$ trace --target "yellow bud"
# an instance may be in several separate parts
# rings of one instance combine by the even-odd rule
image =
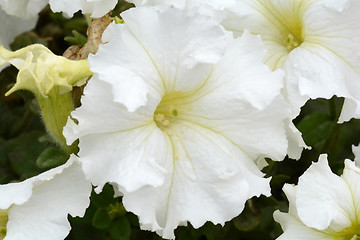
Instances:
[[[83,85],[88,77],[92,75],[92,73],[89,69],[88,60],[70,60],[64,57],[53,54],[49,49],[42,45],[38,44],[34,44],[14,52],[6,50],[3,46],[0,46],[0,66],[5,65],[9,63],[15,66],[19,71],[16,83],[6,94],[6,96],[18,90],[24,89],[33,92],[36,96],[40,95],[45,98],[54,87],[58,87],[60,95],[61,94],[71,91],[73,86],[79,86]]]

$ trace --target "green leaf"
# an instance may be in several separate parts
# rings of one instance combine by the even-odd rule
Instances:
[[[63,164],[68,160],[69,156],[69,155],[63,152],[62,150],[55,147],[49,147],[44,150],[37,159],[36,162],[37,166],[42,169],[48,169],[53,168],[59,166]]]
[[[17,178],[14,175],[12,171],[9,167],[5,146],[6,146],[6,142],[4,139],[0,138],[0,184],[3,184],[8,183]]]
[[[98,208],[105,208],[109,206],[109,204],[114,203],[117,201],[117,198],[114,198],[114,192],[113,188],[110,184],[106,184],[103,188],[101,193],[97,194],[94,191],[91,197],[91,202]]]
[[[321,150],[329,135],[333,122],[330,117],[330,116],[325,113],[321,112],[314,112],[304,117],[304,119],[299,123],[297,127],[301,132],[304,140],[306,144],[311,146],[315,148],[316,150],[321,151]]]
[[[41,171],[36,164],[36,160],[43,151],[48,147],[48,143],[41,143],[38,139],[45,133],[37,131],[32,131],[34,132],[25,133],[16,138],[9,141],[6,145],[6,150],[8,158],[11,164],[12,168],[15,173],[19,175],[22,180],[31,177],[40,173]]]
[[[200,229],[203,235],[209,240],[214,240],[214,232],[215,228],[213,224],[209,222],[206,222]]]
[[[128,212],[127,215],[126,215],[130,224],[135,227],[139,227],[139,221],[138,217],[134,214],[130,212]]]
[[[100,208],[98,209],[97,209],[94,216],[92,220],[92,224],[95,228],[100,229],[108,229],[111,223],[111,220],[108,214],[106,209],[104,208]]]
[[[16,37],[14,41],[10,44],[10,48],[14,51],[30,45],[35,43],[42,44],[46,46],[48,46],[46,40],[37,35],[35,32],[31,31],[27,32],[26,32]]]
[[[242,213],[237,217],[233,219],[233,223],[236,228],[241,231],[250,231],[254,229],[258,226],[261,221],[261,217],[260,213],[257,213],[252,210],[249,206],[249,203],[247,202],[246,206]]]
[[[271,185],[279,186],[281,185],[282,187],[282,185],[290,180],[290,176],[283,174],[278,174],[280,175],[276,175],[272,177],[271,181]]]
[[[115,219],[115,218],[123,216],[127,213],[123,204],[119,202],[115,202],[114,204],[110,204],[107,209],[108,209],[108,215],[109,215],[111,219]]]
[[[7,158],[5,150],[5,145],[6,141],[2,138],[0,136],[0,166],[2,167],[6,165],[7,163]]]
[[[82,35],[82,34],[75,30],[72,31],[73,36],[67,36],[63,39],[66,41],[70,43],[70,44],[84,46],[86,44],[87,40],[86,36]]]
[[[1,111],[0,118],[0,136],[4,137],[5,139],[11,137],[14,130],[17,126],[21,120],[24,110],[23,106],[16,109],[16,110],[20,110],[19,113],[20,111],[19,115],[15,110],[15,109],[11,111],[3,101],[0,101],[0,113]]]
[[[131,233],[131,228],[130,224],[128,220],[125,216],[123,216],[113,221],[110,227],[109,232],[111,236],[112,237],[117,240],[124,240],[130,237]]]

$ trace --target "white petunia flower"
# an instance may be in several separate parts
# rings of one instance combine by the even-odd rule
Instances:
[[[121,14],[126,24],[111,24],[104,33],[102,41],[107,43],[100,46],[96,55],[89,57],[90,68],[95,74],[86,86],[81,106],[71,114],[78,121],[78,126],[70,118],[64,132],[69,144],[79,137],[79,154],[84,172],[100,192],[105,183],[110,182],[124,194],[123,202],[126,209],[138,215],[142,229],[155,231],[164,238],[174,238],[174,229],[188,221],[197,229],[207,221],[222,224],[241,213],[247,199],[262,194],[270,196],[269,179],[265,179],[254,161],[267,156],[280,161],[286,155],[287,144],[283,121],[288,115],[289,111],[279,96],[283,82],[281,70],[273,72],[263,63],[264,49],[259,38],[246,33],[236,40],[218,24],[209,18],[198,15],[189,15],[177,9],[161,9],[136,7]]]
[[[275,220],[280,223],[284,232],[277,240],[302,240],[307,239],[338,240],[342,239],[353,240],[357,240],[360,236],[360,168],[356,167],[353,161],[346,159],[344,171],[341,177],[332,173],[328,165],[326,154],[320,156],[319,161],[312,164],[308,170],[300,177],[298,186],[294,186],[286,184],[283,189],[290,203],[288,214],[277,211],[274,214]]]
[[[241,34],[245,28],[252,33],[261,35],[267,50],[267,64],[273,69],[283,68],[287,75],[287,93],[292,104],[296,115],[300,111],[300,107],[310,98],[330,98],[334,95],[345,98],[345,102],[339,122],[347,121],[353,117],[360,118],[360,60],[360,22],[357,15],[360,10],[360,1],[354,0],[238,0],[237,5],[229,9],[228,16],[224,23],[225,27],[237,34]]]
[[[38,15],[41,10],[48,4],[49,0],[0,0],[0,6],[7,14],[11,15],[16,16],[23,19],[28,19],[37,18]]]
[[[48,0],[50,4],[51,10],[55,12],[63,12],[67,15],[71,17],[74,13],[80,10],[81,10],[83,14],[91,14],[91,17],[96,18],[102,17],[115,7],[118,1],[116,0]]]
[[[214,0],[151,0],[128,0],[138,6],[157,6],[155,7],[171,6],[177,8],[182,9],[189,12],[198,12],[204,15],[210,16],[218,21],[222,22],[226,22],[232,15],[226,10],[231,9],[237,6],[238,0],[224,0],[222,1]],[[304,103],[308,99],[303,99],[300,104],[296,104],[295,110],[293,114],[285,121],[286,125],[287,139],[289,143],[288,149],[287,153],[289,157],[295,159],[299,159],[301,155],[303,148],[308,148],[307,147],[302,138],[301,134],[291,121],[298,115],[300,108]],[[298,94],[296,91],[296,100],[298,100]],[[293,91],[291,88],[289,91]]]
[[[0,185],[0,239],[9,240],[17,240],[21,239],[34,240],[50,240],[65,239],[71,228],[67,218],[69,213],[72,217],[79,216],[83,216],[90,201],[91,185],[86,179],[77,160],[73,155],[66,164],[50,170],[39,175],[18,183],[12,183],[4,185]]]

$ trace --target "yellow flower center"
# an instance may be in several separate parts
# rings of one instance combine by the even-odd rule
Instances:
[[[283,44],[288,51],[290,51],[297,47],[301,45],[304,40],[304,27],[303,16],[308,6],[308,1],[300,1],[296,0],[283,2],[283,3],[279,5],[274,3],[272,0],[258,0],[260,7],[262,13],[267,20],[277,29],[280,34],[277,39],[278,43]],[[271,38],[274,40],[277,38]],[[276,33],[276,31],[273,32]]]
[[[331,236],[335,238],[333,239],[352,240],[360,240],[360,224],[355,221],[354,221],[351,226],[348,227],[343,229],[340,231],[336,232],[333,230],[325,230],[325,234],[326,233]]]
[[[284,38],[283,42],[288,50],[291,51],[295,48],[299,46],[300,46],[303,41],[296,38],[290,33]]]
[[[282,67],[286,60],[289,53],[290,52],[301,45],[305,40],[306,36],[305,25],[304,20],[306,16],[304,16],[307,10],[311,5],[311,1],[301,0],[279,1],[281,2],[270,0],[258,0],[253,2],[251,6],[262,14],[266,23],[265,24],[262,29],[256,30],[248,29],[254,34],[260,34],[268,51],[266,62],[272,69],[277,69]]]
[[[0,240],[3,240],[5,238],[7,231],[7,230],[6,226],[8,221],[8,214],[7,210],[4,210],[0,209]]]
[[[179,114],[181,114],[182,113],[184,109],[184,105],[186,105],[186,97],[184,93],[180,92],[172,92],[170,93],[165,95],[155,110],[153,118],[158,127],[163,130],[169,127],[173,122],[178,120]],[[181,106],[181,111],[180,109]]]

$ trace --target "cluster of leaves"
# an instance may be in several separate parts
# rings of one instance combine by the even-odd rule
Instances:
[[[268,198],[262,197],[249,200],[242,214],[223,226],[215,225],[208,223],[199,229],[195,229],[190,226],[178,228],[175,232],[178,240],[207,240],[256,239],[269,240],[274,239],[281,234],[280,225],[273,221],[272,214],[276,209],[287,212],[287,201],[282,191],[283,183],[297,183],[298,178],[310,165],[312,161],[316,161],[320,153],[328,153],[330,166],[336,174],[341,174],[343,167],[343,159],[348,158],[353,159],[351,146],[360,142],[360,120],[355,120],[339,125],[337,120],[344,100],[335,97],[329,100],[319,99],[310,101],[304,106],[300,115],[294,122],[303,135],[305,142],[313,148],[304,151],[300,160],[286,159],[282,162],[276,162],[268,161],[269,165],[263,170],[267,177],[272,177],[271,184],[273,197]],[[64,163],[68,157],[52,140],[47,134],[40,119],[37,103],[31,93],[22,91],[5,98],[4,94],[15,81],[17,72],[15,68],[9,67],[0,73],[0,184],[21,181]],[[110,185],[106,185],[101,194],[92,194],[91,203],[84,218],[71,218],[72,229],[67,239],[77,240],[84,239],[107,239],[111,240],[140,239],[161,239],[157,234],[140,230],[137,217],[131,213],[127,213],[121,202],[121,197],[113,198],[114,193]],[[77,13],[72,19],[66,19],[60,14],[55,14],[46,8],[40,15],[39,21],[34,31],[25,33],[16,38],[11,46],[12,51],[34,43],[41,43],[48,47],[55,53],[61,55],[71,44],[78,44],[83,45],[86,41],[87,18]],[[117,15],[131,5],[120,0],[118,5],[113,14]]]

